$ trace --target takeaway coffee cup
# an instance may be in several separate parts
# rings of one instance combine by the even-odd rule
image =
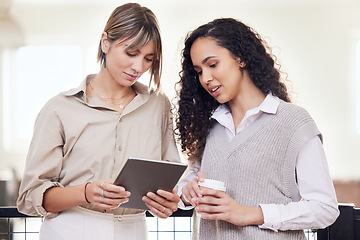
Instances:
[[[208,189],[213,189],[225,192],[226,190],[225,184],[224,182],[211,179],[205,179],[204,182],[201,182],[198,184],[201,190]],[[198,206],[205,206],[208,204],[201,204]],[[202,197],[204,198],[207,197],[212,197],[210,196],[206,196],[206,195]],[[201,214],[201,212],[197,212],[200,214]]]

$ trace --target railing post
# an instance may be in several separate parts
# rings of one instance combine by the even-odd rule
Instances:
[[[360,240],[360,208],[356,208],[358,209],[354,209],[354,222],[355,234],[355,238],[356,240]]]
[[[352,204],[339,204],[340,215],[339,216],[335,223],[330,226],[329,227],[324,229],[320,229],[317,231],[318,235],[318,240],[358,240],[355,236],[355,232],[354,209],[354,205]]]
[[[330,234],[329,227],[328,227],[324,229],[317,229],[317,240],[330,240]]]

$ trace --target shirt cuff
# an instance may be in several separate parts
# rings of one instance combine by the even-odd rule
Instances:
[[[178,204],[178,208],[182,209],[183,210],[190,210],[194,208],[194,206],[190,205],[189,206],[185,206],[184,202],[182,200],[181,198]]]
[[[46,218],[51,218],[55,217],[60,213],[56,213],[48,212],[46,211],[42,204],[43,202],[43,196],[46,191],[47,190],[53,187],[63,187],[60,183],[56,182],[52,182],[48,181],[50,182],[46,182],[42,185],[36,189],[34,190],[33,195],[36,196],[41,196],[36,198],[36,203],[34,207],[38,214]]]
[[[185,205],[181,198],[182,194],[182,187],[186,184],[184,183],[179,183],[177,187],[177,194],[180,198],[180,200],[178,204],[178,208],[182,209],[183,210],[190,210],[194,208],[192,205],[188,206]]]
[[[278,232],[278,229],[280,229],[281,223],[279,220],[280,219],[280,215],[279,212],[274,209],[275,208],[271,206],[274,204],[259,204],[262,210],[264,218],[264,224],[260,225],[259,224],[259,228],[264,229],[268,229],[273,231]]]
[[[195,207],[191,206],[193,205],[187,206],[185,205],[181,198],[182,194],[181,187],[178,187],[177,192],[177,193],[180,198],[180,200],[178,204],[178,208],[182,209],[183,210],[189,210]]]

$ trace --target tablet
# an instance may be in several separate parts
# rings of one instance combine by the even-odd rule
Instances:
[[[130,157],[126,162],[116,179],[114,184],[124,187],[126,190],[132,192],[128,202],[120,205],[123,208],[130,208],[148,210],[148,208],[142,200],[142,197],[146,195],[149,192],[155,192],[159,189],[165,190],[171,192],[188,166],[187,164],[167,161],[165,161],[135,158]]]

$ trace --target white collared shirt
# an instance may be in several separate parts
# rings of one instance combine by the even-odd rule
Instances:
[[[323,228],[329,226],[334,221],[332,216],[339,214],[338,205],[335,192],[329,172],[325,154],[321,141],[318,137],[314,137],[305,144],[300,151],[297,159],[296,168],[296,175],[299,190],[302,200],[298,202],[293,202],[286,205],[276,204],[259,204],[262,209],[264,217],[264,224],[258,227],[265,229],[271,229],[275,231],[282,230],[292,230],[316,228]],[[268,94],[265,99],[258,107],[248,110],[235,132],[234,122],[230,110],[225,104],[221,104],[215,111],[212,117],[225,127],[229,143],[236,135],[240,133],[252,123],[263,113],[276,113],[280,100],[271,94]],[[197,163],[189,168],[188,175],[179,183],[178,194],[181,195],[181,188],[190,180],[197,177],[197,174],[201,166]],[[185,207],[181,201],[179,207],[184,209],[188,209],[192,207]]]

